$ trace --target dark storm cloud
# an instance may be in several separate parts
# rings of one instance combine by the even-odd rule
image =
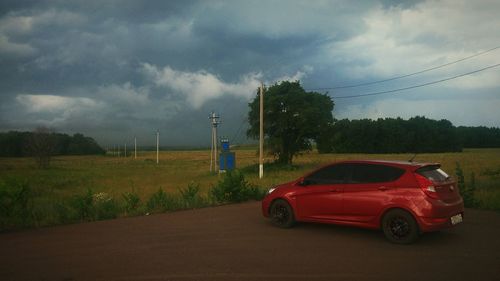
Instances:
[[[22,129],[29,130],[38,125],[46,125],[63,132],[84,132],[104,143],[122,142],[134,134],[147,135],[159,128],[162,132],[162,142],[170,144],[207,144],[209,131],[207,115],[212,110],[219,111],[225,120],[220,131],[232,138],[242,125],[248,103],[260,82],[273,83],[278,80],[299,79],[306,88],[326,87],[372,81],[445,63],[497,45],[494,32],[500,28],[496,13],[499,7],[493,2],[444,1],[440,2],[406,1],[184,1],[62,1],[1,1],[0,9],[0,130]],[[335,115],[339,117],[378,117],[398,115],[397,107],[406,109],[408,116],[424,112],[437,118],[452,118],[457,123],[499,125],[500,116],[489,108],[500,103],[491,93],[498,90],[497,71],[479,75],[479,81],[472,79],[397,96],[336,101]],[[492,53],[467,64],[407,80],[361,88],[329,91],[331,95],[337,96],[395,88],[475,69],[492,61],[499,56]],[[436,109],[431,104],[442,102],[438,97],[444,91],[450,100],[452,92],[461,92],[454,101],[455,106],[468,104],[472,93],[479,93],[487,100],[475,99],[474,105],[482,107],[484,115],[459,118],[454,109]]]

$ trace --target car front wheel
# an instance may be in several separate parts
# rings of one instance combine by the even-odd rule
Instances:
[[[271,205],[270,212],[271,221],[273,225],[282,228],[289,228],[293,226],[295,222],[293,211],[290,205],[285,201],[281,199],[278,199]]]
[[[384,215],[382,222],[382,228],[385,236],[390,242],[400,244],[410,244],[416,241],[419,235],[419,231],[417,223],[411,214],[403,210],[397,209],[390,211]]]

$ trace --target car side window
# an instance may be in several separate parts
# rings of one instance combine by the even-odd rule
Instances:
[[[351,183],[373,183],[390,182],[396,180],[404,174],[404,170],[402,169],[390,166],[373,164],[356,164],[352,172]]]
[[[351,165],[347,164],[335,164],[337,165],[332,165],[321,169],[312,174],[305,178],[305,182],[310,185],[325,184],[335,184],[346,183],[349,179],[351,169]]]

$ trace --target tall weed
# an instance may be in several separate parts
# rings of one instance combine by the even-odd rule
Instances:
[[[471,174],[471,179],[469,183],[466,184],[463,170],[458,162],[456,162],[456,166],[455,173],[457,177],[457,183],[459,190],[464,202],[464,206],[470,208],[478,207],[479,203],[475,197],[476,184],[475,175],[474,171]]]
[[[151,212],[165,212],[171,210],[175,210],[179,204],[178,204],[177,200],[170,195],[165,192],[161,187],[160,189],[151,196],[148,201],[146,205],[148,211]]]
[[[21,226],[21,227],[30,226],[37,223],[33,212],[34,208],[33,198],[34,198],[32,190],[26,181],[13,178],[0,181],[0,230],[10,229]]]
[[[210,195],[214,198],[216,202],[221,203],[237,202],[241,202],[249,200],[258,200],[262,198],[265,193],[257,187],[252,185],[246,181],[244,175],[239,171],[237,170],[227,171],[223,177],[216,185],[212,187],[210,191]]]
[[[81,221],[92,221],[94,218],[93,200],[93,196],[92,189],[88,188],[86,193],[73,196],[73,197],[70,201],[70,208],[73,208],[75,210],[77,218]]]
[[[139,196],[135,190],[130,191],[132,192],[127,192],[123,194],[122,193],[122,197],[124,202],[124,207],[126,214],[131,215],[131,214],[135,214],[137,213],[140,206],[141,201]]]
[[[99,220],[112,219],[117,217],[120,211],[119,207],[116,201],[113,197],[108,194],[104,192],[93,194],[93,211],[95,220]]]
[[[182,208],[191,208],[202,207],[208,205],[207,201],[204,197],[200,195],[200,185],[194,182],[190,182],[186,188],[180,188],[179,190]]]

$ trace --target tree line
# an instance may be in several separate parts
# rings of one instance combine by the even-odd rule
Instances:
[[[352,120],[344,119],[335,121],[323,130],[317,140],[317,148],[320,153],[394,153],[457,152],[465,148],[500,148],[500,128],[476,127],[454,126],[449,120],[434,120],[418,116],[406,120],[399,118],[382,118],[375,120],[370,119]]]
[[[9,132],[0,132],[0,157],[19,157],[36,156],[41,153],[53,155],[81,155],[104,154],[105,150],[99,146],[93,138],[85,136],[82,134],[78,133],[71,136],[66,134],[51,132],[40,128],[32,132],[9,131]]]
[[[350,120],[346,119],[335,120],[332,113],[335,104],[331,97],[325,94],[305,91],[298,80],[294,82],[284,81],[264,88],[264,134],[267,152],[274,156],[276,164],[291,164],[294,157],[304,151],[312,150],[314,142],[320,153],[395,153],[458,152],[465,148],[493,148],[500,147],[500,128],[474,127],[456,127],[448,120],[434,120],[419,116],[408,119],[396,118]],[[259,139],[260,90],[257,90],[257,95],[249,104],[248,120],[250,125],[247,131],[247,137]]]
[[[434,120],[418,116],[406,120],[399,118],[382,118],[375,120],[370,119],[352,120],[344,119],[335,121],[322,131],[322,135],[318,138],[317,147],[320,153],[394,153],[453,152],[461,151],[465,147],[476,147],[475,133],[485,129],[484,136],[488,135],[488,147],[500,147],[500,131],[495,128],[467,127],[455,127],[449,120]]]

